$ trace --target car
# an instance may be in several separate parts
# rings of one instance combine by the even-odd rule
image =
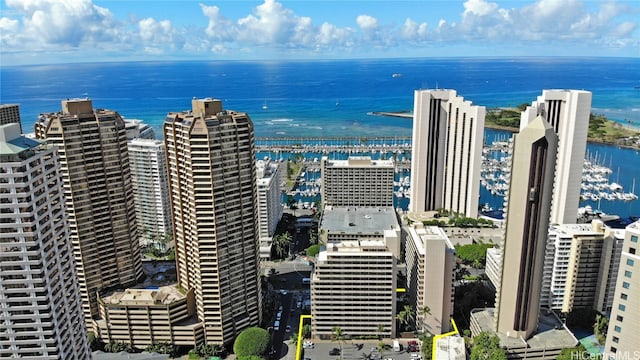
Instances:
[[[314,347],[314,346],[313,342],[312,342],[308,340],[307,340],[303,342],[303,348],[308,349],[313,349]]]
[[[292,327],[291,329],[291,325],[286,325],[286,331],[291,331]]]
[[[282,316],[282,312],[278,312],[276,315],[276,320],[280,320]]]
[[[286,295],[288,294],[287,290],[283,289],[282,289],[279,291],[281,295]]]
[[[334,349],[330,350],[329,354],[333,356],[340,355],[340,350],[337,348],[332,348]]]

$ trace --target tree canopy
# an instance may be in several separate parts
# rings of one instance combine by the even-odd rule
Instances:
[[[260,356],[266,353],[269,343],[269,333],[264,329],[256,327],[251,327],[241,332],[236,339],[233,346],[234,352],[239,358],[245,356],[252,356],[250,355]]]
[[[471,352],[471,360],[506,360],[506,354],[505,350],[500,347],[499,344],[500,341],[497,335],[485,332],[481,332],[478,336],[474,337],[473,342],[474,343]]]

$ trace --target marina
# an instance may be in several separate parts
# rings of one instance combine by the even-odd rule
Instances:
[[[317,137],[295,138],[271,138],[256,138],[256,151],[259,157],[265,156],[282,161],[301,161],[303,165],[292,189],[288,189],[283,196],[283,203],[288,205],[287,196],[292,197],[297,208],[314,208],[320,199],[322,181],[321,176],[321,160],[324,155],[333,160],[346,159],[350,156],[368,156],[375,160],[380,159],[393,159],[396,165],[394,183],[394,206],[402,210],[407,210],[410,198],[411,137],[377,137],[373,138],[351,137],[321,138]],[[499,132],[500,136],[488,136],[482,152],[480,210],[487,213],[500,213],[503,207],[504,199],[507,194],[510,175],[510,148],[509,133]],[[635,193],[635,179],[631,179],[631,185],[624,186],[620,178],[620,170],[618,169],[615,181],[611,180],[615,174],[611,168],[602,164],[601,154],[592,156],[588,154],[584,161],[580,207],[599,210],[607,207],[606,203],[612,202],[623,203],[633,203],[639,198]],[[623,215],[638,215],[632,211]],[[629,183],[627,176],[624,180]],[[611,154],[606,157],[611,159]]]

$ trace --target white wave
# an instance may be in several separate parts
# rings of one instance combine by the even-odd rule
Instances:
[[[279,119],[273,119],[270,121],[275,122],[293,122],[294,120],[295,119],[286,118],[283,118]]]

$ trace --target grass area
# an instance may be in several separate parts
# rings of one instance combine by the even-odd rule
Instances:
[[[304,164],[300,161],[288,161],[287,164],[287,179],[286,183],[287,189],[292,189],[297,177],[303,165]]]
[[[633,146],[633,138],[640,137],[640,132],[626,127],[618,122],[608,119],[604,115],[592,113],[590,117],[588,135],[588,140],[594,142],[632,146]],[[526,108],[527,104],[523,104],[515,108],[502,108],[488,109],[485,118],[485,124],[489,126],[506,128],[514,131],[518,131],[520,120],[520,112]]]

